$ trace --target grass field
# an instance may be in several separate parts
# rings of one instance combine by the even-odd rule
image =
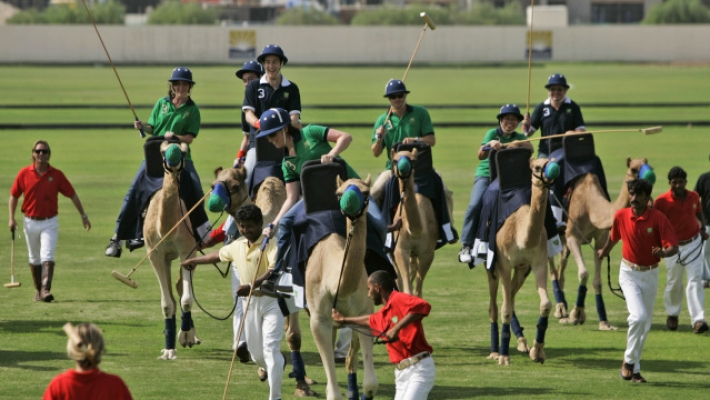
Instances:
[[[140,139],[131,126],[132,115],[127,107],[121,110],[1,110],[0,123],[126,122],[126,130],[83,130],[3,131],[0,153],[0,186],[8,190],[18,170],[29,163],[31,145],[37,138],[47,139],[52,147],[52,164],[64,171],[76,188],[94,225],[90,232],[83,231],[79,217],[68,199],[60,199],[60,236],[56,258],[57,268],[52,291],[55,303],[33,303],[32,279],[28,271],[24,236],[15,242],[15,269],[22,288],[0,291],[0,384],[0,399],[38,399],[53,376],[73,365],[65,355],[66,337],[60,328],[66,322],[94,322],[103,328],[109,351],[100,367],[123,377],[136,399],[165,399],[172,398],[217,399],[222,397],[231,358],[231,322],[214,320],[198,310],[193,315],[202,346],[178,350],[178,361],[167,362],[156,360],[164,343],[159,289],[149,264],[142,265],[133,276],[140,286],[136,291],[109,277],[113,268],[127,274],[145,254],[143,250],[125,254],[120,260],[102,255],[123,197],[142,157]],[[685,305],[678,332],[666,331],[662,295],[666,270],[662,269],[652,328],[643,356],[642,369],[649,384],[636,386],[617,377],[625,345],[626,305],[604,289],[609,321],[620,328],[617,332],[598,332],[592,290],[587,297],[588,322],[581,326],[563,326],[551,318],[546,340],[547,361],[543,365],[532,363],[526,355],[513,354],[509,368],[485,359],[489,352],[488,289],[482,268],[471,270],[456,261],[457,244],[440,249],[424,286],[424,297],[433,304],[432,314],[424,320],[427,337],[434,349],[438,377],[431,399],[513,398],[522,399],[602,399],[625,398],[665,399],[678,397],[706,398],[710,389],[708,335],[693,335]],[[544,99],[546,76],[563,71],[573,86],[568,95],[582,105],[588,129],[595,130],[595,121],[639,121],[639,128],[647,128],[645,121],[707,120],[707,107],[663,108],[584,108],[584,103],[707,102],[710,66],[597,64],[535,64],[532,73],[532,105]],[[401,77],[402,68],[323,68],[286,66],[284,74],[301,86],[305,122],[325,122],[337,128],[339,121],[373,122],[387,105],[381,94],[388,78]],[[635,132],[596,135],[597,154],[603,159],[612,198],[619,194],[627,157],[647,157],[659,177],[654,195],[667,191],[666,173],[674,164],[687,169],[691,188],[699,174],[709,169],[707,128],[673,127],[651,137]],[[415,64],[407,79],[411,104],[499,104],[514,102],[525,108],[528,72],[525,65],[419,68]],[[125,100],[110,67],[0,67],[4,92],[0,104],[122,104]],[[474,154],[486,129],[438,128],[434,164],[455,196],[454,217],[459,231],[477,163]],[[234,110],[204,110],[203,122],[236,122],[243,91],[234,76],[235,67],[193,67],[196,86],[192,95],[199,105],[234,103]],[[214,166],[231,164],[241,136],[235,129],[202,130],[193,147],[193,159],[207,189]],[[151,105],[165,93],[170,67],[119,67],[119,72],[134,105]],[[201,267],[195,279],[196,298],[213,314],[226,314],[231,305],[229,283],[208,267]],[[378,174],[385,160],[373,158],[369,150],[369,128],[347,129],[355,139],[343,155],[361,175]],[[228,394],[231,399],[261,399],[268,396],[267,384],[257,381],[255,366],[236,364]],[[531,342],[534,335],[539,300],[529,281],[517,299],[517,313]],[[432,110],[433,123],[448,121],[489,121],[494,128],[497,108],[483,109]],[[393,373],[384,348],[376,345],[375,358],[380,387],[378,398],[394,397]],[[304,356],[309,375],[322,383],[325,377],[304,315]],[[382,104],[382,110],[307,110],[307,104]],[[10,233],[0,241],[0,281],[10,280]],[[571,304],[576,296],[576,268],[572,262],[567,275],[567,298]],[[611,254],[614,285],[621,245]],[[283,398],[292,398],[293,380],[284,380]],[[345,371],[338,367],[341,390],[345,392]],[[147,120],[149,108],[137,107],[138,116]],[[312,388],[322,394],[325,385],[319,384]],[[7,208],[7,190],[0,206]]]

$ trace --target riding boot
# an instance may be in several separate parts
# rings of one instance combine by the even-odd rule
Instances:
[[[41,299],[40,295],[41,285],[42,265],[37,265],[29,264],[34,283],[35,289],[36,287],[36,292],[35,296],[33,300],[36,301],[40,301]]]
[[[43,263],[41,287],[40,296],[41,300],[45,302],[50,302],[54,300],[54,296],[50,293],[53,274],[55,263],[52,261],[47,261]]]

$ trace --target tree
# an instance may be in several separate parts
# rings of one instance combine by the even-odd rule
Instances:
[[[668,0],[651,8],[651,9],[642,22],[644,24],[681,24],[706,23],[710,22],[710,10],[699,0]]]

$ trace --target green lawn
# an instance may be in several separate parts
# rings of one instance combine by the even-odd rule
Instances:
[[[3,131],[0,153],[0,187],[9,188],[18,170],[29,163],[32,142],[42,137],[52,145],[52,164],[63,170],[75,186],[93,223],[91,232],[83,232],[79,217],[68,199],[60,199],[60,237],[56,256],[57,268],[52,291],[57,300],[51,304],[33,303],[32,280],[27,268],[24,236],[15,242],[15,275],[23,287],[0,290],[0,302],[6,306],[0,313],[0,399],[38,399],[52,377],[72,365],[65,355],[66,337],[61,328],[66,321],[98,323],[104,330],[108,351],[101,369],[123,376],[136,399],[176,398],[221,399],[231,360],[232,322],[213,320],[199,310],[193,314],[202,345],[189,349],[179,349],[177,362],[157,361],[164,343],[159,289],[149,264],[142,265],[132,276],[140,285],[134,290],[109,277],[112,269],[127,274],[145,254],[143,249],[114,260],[102,254],[122,200],[140,161],[142,141],[131,127],[132,114],[126,105],[125,110],[1,111],[0,123],[126,122],[126,130],[31,130]],[[617,377],[625,345],[626,305],[604,289],[609,320],[621,330],[614,332],[598,332],[592,289],[587,297],[588,322],[581,326],[562,326],[551,318],[546,340],[547,361],[542,365],[531,362],[526,355],[512,354],[510,367],[501,367],[485,358],[489,352],[488,289],[482,268],[471,270],[456,261],[457,244],[440,249],[424,286],[424,297],[433,304],[432,314],[424,320],[427,337],[433,346],[438,375],[431,399],[513,398],[526,399],[601,399],[624,398],[665,399],[677,397],[704,398],[710,389],[708,335],[693,335],[685,305],[678,332],[666,331],[662,297],[666,268],[662,268],[653,326],[643,355],[643,373],[650,383],[636,386]],[[553,72],[564,72],[574,86],[568,95],[582,105],[589,130],[599,129],[593,121],[677,121],[706,118],[706,108],[584,108],[584,103],[707,102],[710,67],[608,64],[536,64],[533,69],[532,106],[545,98],[545,78]],[[402,76],[402,68],[326,68],[286,66],[285,75],[299,84],[303,94],[304,122],[325,121],[337,128],[339,121],[372,123],[387,105],[381,94],[387,79]],[[709,169],[707,129],[675,126],[648,137],[638,132],[598,134],[595,138],[597,153],[603,160],[612,198],[619,193],[628,157],[647,157],[659,176],[654,195],[667,191],[666,174],[676,164],[688,170],[690,187],[701,173]],[[527,88],[527,66],[418,67],[415,63],[407,79],[412,104],[501,104],[513,101],[525,108]],[[4,95],[0,104],[123,104],[125,100],[111,68],[2,66]],[[460,230],[476,165],[475,152],[487,128],[439,128],[434,155],[436,167],[454,193],[456,227]],[[233,74],[237,67],[193,67],[197,104],[235,104],[235,110],[204,110],[203,122],[236,122],[243,91]],[[195,164],[206,190],[214,167],[231,165],[241,135],[233,129],[203,129],[192,147]],[[171,67],[118,67],[119,72],[133,104],[148,105],[164,94]],[[208,266],[200,268],[195,280],[196,297],[209,312],[224,316],[231,306],[229,283]],[[378,174],[385,160],[371,157],[369,128],[346,129],[355,139],[343,155],[361,175]],[[230,399],[264,399],[268,394],[267,384],[257,381],[255,366],[236,363],[229,391]],[[529,281],[517,299],[517,313],[532,343],[540,300]],[[432,110],[433,122],[466,121],[495,123],[496,108],[486,109]],[[380,385],[379,398],[394,398],[393,373],[383,346],[375,346],[375,363]],[[301,325],[305,328],[303,348],[308,374],[321,383],[326,379],[304,314]],[[382,110],[307,110],[307,104],[382,104]],[[10,235],[0,242],[0,279],[6,284],[10,278]],[[576,295],[576,269],[572,261],[567,276],[567,299],[572,304]],[[293,398],[293,380],[284,380],[283,398]],[[621,245],[611,254],[614,285]],[[343,394],[347,388],[344,368],[337,368]],[[147,119],[150,108],[136,108],[140,118]],[[584,248],[585,255],[591,263],[591,250]],[[312,388],[323,394],[323,383]],[[0,206],[7,207],[7,191]]]

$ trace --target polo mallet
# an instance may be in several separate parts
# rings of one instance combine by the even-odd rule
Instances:
[[[531,0],[530,5],[531,10],[530,19],[529,39],[528,60],[528,65],[527,88],[527,94],[526,111],[525,118],[529,120],[530,118],[530,114],[529,110],[530,106],[531,76],[531,61],[532,57],[533,35],[533,27],[534,5],[534,0]],[[523,132],[527,135],[530,128],[530,124],[523,124]]]
[[[421,12],[420,16],[424,21],[424,26],[421,33],[413,53],[410,59],[407,67],[403,76],[402,81],[403,82],[405,81],[408,74],[410,68],[417,53],[419,47],[424,35],[428,28],[432,31],[436,29],[436,26],[431,18],[425,12]],[[392,111],[391,106],[384,121],[383,126],[388,121]]]
[[[14,273],[14,259],[15,237],[15,231],[14,228],[11,232],[12,241],[11,244],[11,282],[3,285],[7,288],[13,288],[20,287],[22,283],[18,282],[15,282]]]
[[[269,236],[265,236],[260,249],[260,253],[255,270],[253,278],[250,284],[250,288],[244,309],[236,341],[239,342],[243,331],[245,320],[248,312],[250,301],[258,275],[259,267],[261,263],[264,252],[269,240]],[[235,346],[235,348],[231,362],[224,393],[222,399],[225,400],[226,398],[233,368],[237,355],[238,346]]]
[[[163,241],[167,239],[170,235],[205,199],[208,196],[213,192],[210,190],[166,233],[161,239],[139,262],[126,276],[115,270],[111,271],[111,276],[125,284],[135,289],[138,287],[138,283],[129,278],[145,260],[161,245]]]
[[[118,81],[132,113],[134,114],[135,121],[140,121],[139,120],[125,89],[123,85],[119,75],[112,60],[106,47],[98,30],[94,19],[87,5],[85,0],[81,0],[86,10],[96,32],[100,40],[102,46]],[[140,132],[141,139],[146,137],[144,130],[141,127]]]
[[[645,135],[649,135],[658,133],[662,132],[662,126],[656,126],[643,129],[636,129],[602,130],[592,131],[576,132],[567,134],[565,133],[539,137],[531,138],[524,140],[516,141],[517,143],[528,142],[543,140],[562,137],[566,136],[570,136],[590,134],[609,133],[632,132],[641,132]],[[484,152],[485,151],[491,150],[491,146],[487,146],[483,147]]]

